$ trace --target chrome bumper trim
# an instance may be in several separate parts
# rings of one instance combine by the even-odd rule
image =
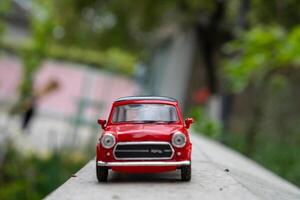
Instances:
[[[176,166],[189,165],[192,163],[189,161],[143,161],[135,162],[137,161],[127,162],[108,162],[98,161],[97,164],[99,166],[113,167],[126,166]]]

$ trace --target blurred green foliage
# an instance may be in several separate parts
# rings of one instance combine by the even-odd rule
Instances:
[[[237,38],[225,45],[223,50],[229,57],[224,61],[223,76],[226,81],[228,90],[236,94],[241,94],[251,87],[255,92],[251,104],[245,102],[245,106],[250,106],[254,111],[253,113],[254,121],[248,121],[249,126],[251,126],[250,132],[242,134],[235,133],[225,134],[225,143],[243,153],[247,153],[248,134],[253,135],[255,142],[251,145],[255,145],[254,151],[248,154],[251,158],[283,177],[300,186],[300,160],[297,154],[300,150],[299,144],[300,140],[299,134],[295,133],[299,128],[299,121],[295,120],[300,117],[296,111],[298,108],[299,96],[294,93],[298,90],[299,79],[300,55],[300,26],[294,26],[289,29],[279,25],[262,26],[258,25],[245,32],[240,32]]]
[[[251,156],[251,158],[265,167],[270,170],[282,177],[299,186],[300,184],[300,164],[299,153],[300,149],[299,142],[300,136],[295,136],[289,137],[289,140],[280,138],[275,134],[271,134],[260,133],[256,139],[256,147],[255,151]],[[225,141],[226,144],[242,153],[245,153],[245,139],[243,134],[233,133],[229,133],[231,134],[226,134]]]
[[[39,199],[43,198],[52,191],[72,176],[72,174],[77,172],[87,161],[87,159],[74,153],[60,152],[55,152],[45,157],[42,157],[34,154],[30,155],[23,155],[11,146],[6,149],[4,157],[0,165],[0,199],[4,200],[7,199]]]
[[[29,98],[33,95],[32,88],[33,90],[33,85],[34,73],[40,65],[45,56],[45,54],[49,39],[51,35],[51,30],[53,25],[52,21],[51,10],[52,9],[50,1],[32,1],[32,7],[31,12],[29,18],[31,23],[32,39],[33,43],[31,48],[21,48],[17,50],[21,51],[19,53],[23,63],[23,67],[22,80],[20,86],[20,99],[19,101],[13,110],[19,111],[18,110],[19,107],[23,107],[22,104]]]
[[[163,1],[157,0],[145,0],[135,1],[125,0],[121,1],[117,0],[106,1],[98,0],[79,0],[75,2],[71,0],[55,0],[51,1],[56,9],[54,11],[55,30],[61,30],[62,34],[55,39],[66,44],[74,44],[74,42],[82,48],[102,49],[106,49],[112,46],[132,52],[140,57],[144,57],[149,51],[149,47],[153,46],[153,41],[152,34],[160,28],[170,23],[183,24],[196,24],[199,13],[204,16],[209,16],[215,8],[215,3],[208,0],[203,1],[187,0],[167,0]]]
[[[279,175],[299,186],[300,182],[300,167],[299,152],[300,150],[299,143],[284,141],[281,140],[281,138],[276,138],[272,137],[273,142],[264,142],[271,139],[260,134],[257,140],[257,149],[254,155],[253,154],[253,159],[265,166]],[[298,139],[299,141],[299,136]]]
[[[3,15],[7,14],[9,11],[11,7],[11,1],[9,0],[1,0],[0,3],[0,16],[1,14]],[[5,30],[5,24],[4,20],[0,17],[0,39]]]
[[[257,84],[264,80],[265,78],[274,74],[280,70],[288,68],[297,68],[300,64],[300,27],[296,27],[289,31],[285,30],[279,26],[272,26],[268,27],[258,26],[244,33],[241,33],[239,37],[227,44],[224,48],[224,52],[234,57],[226,60],[224,66],[224,73],[227,80],[229,89],[236,92],[242,92],[248,84],[253,83]]]
[[[278,24],[281,26],[289,29],[294,27],[294,26],[299,24],[300,16],[300,11],[299,13],[300,5],[298,0],[286,0],[282,1],[266,0],[251,0],[251,7],[249,15],[250,20],[253,25],[262,24]]]
[[[137,61],[137,57],[130,53],[114,47],[108,49],[104,51],[88,49],[84,49],[73,46],[68,47],[57,44],[48,44],[44,54],[43,58],[49,58],[68,61],[73,62],[81,63],[94,67],[105,70],[110,71],[130,77],[134,74]],[[19,51],[25,56],[27,52],[31,52],[33,47],[33,43],[29,41],[24,44],[16,46],[15,44],[9,43],[2,41],[1,46],[10,51]],[[38,66],[38,62],[32,65],[28,63],[28,66]],[[37,68],[33,68],[29,67],[34,72]],[[33,62],[34,60],[38,61],[38,58],[33,58]],[[28,62],[32,59],[28,59],[29,61],[24,62]]]
[[[195,123],[193,126],[194,130],[205,135],[211,138],[216,139],[220,139],[221,133],[221,124],[218,123],[214,120],[210,119],[204,107],[200,106],[196,106],[198,107],[193,107],[190,112],[191,115],[195,121]]]

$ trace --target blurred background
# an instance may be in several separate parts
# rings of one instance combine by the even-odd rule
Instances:
[[[44,197],[68,179],[89,160],[95,156],[95,142],[101,131],[95,120],[108,117],[111,104],[116,98],[131,95],[157,95],[170,96],[178,99],[185,115],[194,117],[197,121],[193,128],[197,132],[219,141],[240,152],[293,183],[300,186],[300,28],[300,2],[296,0],[166,0],[162,1],[154,0],[17,0],[0,0],[0,199],[39,199]]]

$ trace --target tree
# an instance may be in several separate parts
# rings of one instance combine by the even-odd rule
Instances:
[[[259,27],[251,28],[248,32],[243,33],[240,37],[228,44],[225,49],[227,54],[235,54],[235,56],[227,60],[224,67],[224,71],[228,81],[230,89],[236,93],[243,91],[248,85],[253,85],[255,94],[253,101],[253,112],[249,127],[246,133],[246,153],[250,156],[253,152],[255,144],[255,138],[259,130],[260,124],[262,120],[262,114],[264,106],[264,100],[267,86],[270,80],[276,75],[290,69],[296,69],[300,67],[300,47],[300,27],[294,27],[291,31],[287,31],[279,26]]]
[[[9,0],[2,0],[0,3],[0,38],[4,32],[5,28],[5,22],[4,24],[3,16],[7,14],[9,12],[11,5],[11,1]]]

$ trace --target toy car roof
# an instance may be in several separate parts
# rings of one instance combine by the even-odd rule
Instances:
[[[127,97],[123,97],[116,100],[115,102],[125,101],[138,100],[157,100],[166,101],[177,102],[177,100],[173,98],[169,97],[161,96],[129,96]]]

